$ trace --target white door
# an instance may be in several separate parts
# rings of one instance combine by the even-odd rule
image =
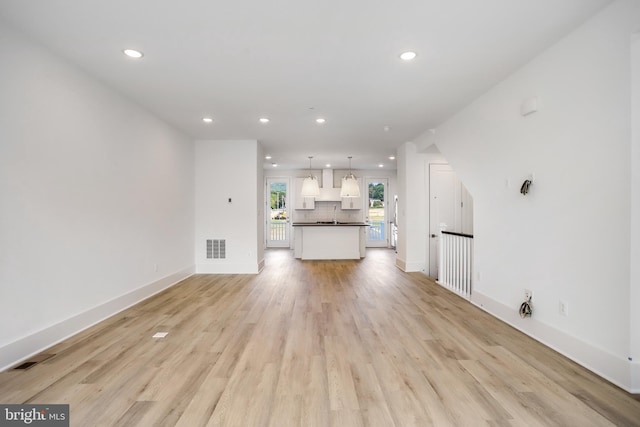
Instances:
[[[281,178],[271,177],[267,177],[266,184],[266,192],[265,196],[266,206],[265,213],[266,211],[266,247],[290,247],[290,211],[288,206],[290,181],[288,177]]]
[[[367,231],[366,247],[388,247],[389,229],[390,222],[388,216],[388,178],[366,178],[366,187],[368,195],[365,199],[366,200],[365,211],[366,221],[370,224]]]
[[[429,261],[429,275],[434,278],[438,278],[438,248],[440,231],[453,231],[468,234],[473,234],[473,205],[471,196],[459,180],[451,167],[445,164],[430,164],[429,171]]]

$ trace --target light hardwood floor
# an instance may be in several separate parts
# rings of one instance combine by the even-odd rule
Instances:
[[[640,401],[551,350],[497,320],[419,274],[405,274],[393,266],[395,254],[387,249],[369,250],[363,261],[299,261],[287,250],[268,250],[265,270],[260,275],[196,275],[167,290],[46,351],[56,355],[25,371],[11,370],[0,374],[0,403],[70,403],[72,426],[344,426],[507,426],[640,426]],[[150,338],[158,330],[170,333],[165,339]]]

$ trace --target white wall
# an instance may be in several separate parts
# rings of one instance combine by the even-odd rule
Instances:
[[[196,142],[195,154],[196,176],[196,215],[195,238],[196,269],[198,273],[258,273],[263,261],[261,238],[263,231],[260,227],[264,217],[263,206],[264,183],[262,177],[262,160],[260,144],[255,140],[209,140]],[[226,239],[226,259],[206,259],[206,239]]]
[[[264,251],[265,247],[264,242],[265,229],[266,225],[264,219],[266,206],[264,172],[262,165],[264,158],[264,153],[262,145],[258,143],[255,155],[256,185],[256,192],[255,196],[256,204],[256,215],[254,219],[256,223],[256,233],[254,237],[256,249],[256,261],[258,265],[258,271],[261,271],[264,267]]]
[[[428,239],[428,209],[426,209],[428,196],[428,171],[428,160],[425,154],[418,153],[416,144],[408,142],[400,146],[397,151],[398,212],[398,233],[396,265],[404,271],[410,272],[419,271],[427,273],[428,269],[428,259],[426,239]]]
[[[630,283],[630,294],[629,303],[631,319],[630,356],[636,362],[640,362],[640,325],[640,310],[637,309],[640,305],[640,32],[632,35],[631,54],[632,66],[631,70],[632,82],[632,135],[631,158],[631,218]],[[633,363],[632,368],[632,388],[640,391],[640,363]]]
[[[622,0],[614,3],[437,128],[436,143],[474,197],[475,277],[473,301],[623,387],[630,389],[629,337],[636,334],[640,324],[630,322],[630,160],[630,34],[640,28],[640,1]],[[514,315],[523,299],[523,288],[533,289],[534,318],[523,320]],[[520,104],[533,95],[540,99],[540,111],[527,117],[520,116]],[[536,174],[530,194],[524,198],[519,192],[519,185],[532,173]],[[569,317],[561,316],[558,309],[560,299],[569,305]]]
[[[98,321],[191,274],[194,262],[193,244],[194,210],[193,167],[193,145],[190,139],[64,61],[5,26],[0,25],[0,172],[0,370]]]

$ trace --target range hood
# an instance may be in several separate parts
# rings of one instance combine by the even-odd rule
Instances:
[[[341,201],[342,199],[340,195],[340,187],[333,187],[334,181],[334,173],[333,169],[322,169],[322,185],[319,196],[314,199],[317,201]]]

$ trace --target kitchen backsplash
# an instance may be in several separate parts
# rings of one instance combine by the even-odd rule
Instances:
[[[341,202],[333,202],[315,201],[315,210],[293,210],[293,222],[305,222],[332,221],[334,218],[334,205],[336,208],[336,220],[342,222],[355,222],[363,220],[361,210],[341,210]]]

